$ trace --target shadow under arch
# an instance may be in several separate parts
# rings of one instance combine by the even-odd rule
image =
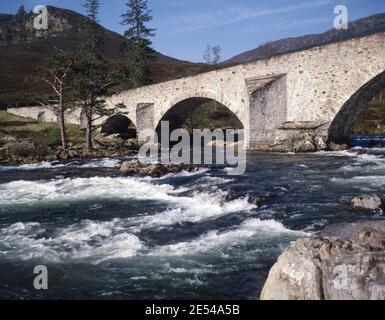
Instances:
[[[205,126],[204,128],[200,125],[196,126],[197,122],[193,121],[199,115],[195,114],[196,110],[206,104],[206,112],[213,112],[211,114],[214,118],[210,126],[215,125],[215,116],[219,117],[223,116],[223,123],[230,124],[228,125],[219,127],[226,128],[234,127],[234,129],[240,129],[244,128],[244,125],[237,115],[226,105],[211,97],[193,96],[194,97],[189,97],[177,102],[168,109],[168,110],[158,122],[156,127],[156,131],[159,135],[162,121],[168,121],[170,125],[170,131],[181,128],[186,128],[186,123],[189,122],[189,129],[202,129],[206,128],[210,129],[214,129],[213,127]],[[203,117],[207,116],[207,113],[201,116]]]
[[[381,89],[385,88],[385,71],[375,77],[360,88],[343,106],[334,119],[329,129],[329,141],[339,144],[348,143],[352,128],[359,115]]]
[[[101,133],[107,135],[119,134],[122,138],[127,139],[132,138],[136,138],[136,129],[133,122],[130,118],[125,115],[121,114],[116,114],[108,118],[102,123],[101,128]]]

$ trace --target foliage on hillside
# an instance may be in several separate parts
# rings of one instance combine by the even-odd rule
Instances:
[[[231,111],[221,104],[215,101],[208,101],[197,108],[193,113],[191,119],[186,119],[185,126],[188,130],[195,129],[206,129],[214,130],[220,128],[227,128],[242,129],[243,126],[239,119]]]

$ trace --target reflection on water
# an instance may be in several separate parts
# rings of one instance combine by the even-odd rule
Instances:
[[[357,135],[352,135],[349,140],[349,145],[353,147],[374,148],[385,148],[385,135],[369,135],[355,134]]]

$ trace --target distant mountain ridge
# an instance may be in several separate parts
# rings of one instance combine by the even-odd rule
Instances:
[[[319,34],[307,35],[294,38],[288,38],[267,43],[255,49],[253,49],[237,55],[230,59],[223,62],[225,64],[239,64],[262,59],[272,56],[302,50],[313,47],[337,42],[368,35],[381,32],[385,32],[385,13],[381,13],[351,22],[350,21],[348,30],[342,30],[332,29],[326,32]]]
[[[0,64],[0,108],[9,105],[22,105],[28,102],[28,96],[30,92],[44,93],[47,89],[46,85],[40,81],[37,72],[38,66],[53,53],[64,51],[74,51],[78,50],[83,40],[81,30],[86,17],[79,13],[70,10],[48,6],[49,30],[35,30],[33,23],[35,15],[31,12],[21,18],[16,15],[0,14],[0,61],[4,62]],[[166,56],[156,52],[156,60],[150,63],[154,83],[170,80],[211,70],[210,66],[183,61]],[[121,35],[98,25],[98,31],[102,39],[103,48],[102,53],[103,57],[114,64],[119,64],[122,60],[121,48],[124,41],[129,41]]]
[[[48,40],[54,38],[64,39],[62,41],[55,43],[56,47],[55,49],[62,50],[76,49],[79,45],[81,40],[81,32],[84,22],[88,18],[81,14],[68,9],[57,8],[52,6],[47,6],[48,10],[48,30],[36,30],[33,26],[35,15],[31,12],[26,15],[20,24],[17,15],[0,14],[0,46],[15,45],[29,43],[33,44],[34,42]],[[102,39],[103,50],[106,58],[117,58],[121,57],[121,48],[122,42],[127,41],[123,36],[98,25],[97,27]],[[158,59],[172,61],[179,61],[179,60],[157,53]]]

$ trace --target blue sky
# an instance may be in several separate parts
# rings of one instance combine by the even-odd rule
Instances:
[[[207,44],[218,45],[222,46],[222,60],[227,59],[241,52],[257,47],[259,44],[283,38],[322,32],[332,28],[334,17],[333,10],[336,5],[342,4],[348,7],[350,21],[376,13],[385,12],[385,0],[379,0],[239,0],[148,0],[149,7],[153,10],[153,20],[150,25],[157,29],[156,36],[153,40],[153,47],[158,51],[164,54],[181,59],[198,62],[202,60],[202,56]],[[44,4],[71,9],[80,12],[85,12],[81,5],[85,1],[79,0],[0,0],[0,13],[14,13],[21,4],[30,9],[39,4]],[[119,24],[121,13],[125,10],[125,0],[101,0],[102,5],[100,15],[101,24],[107,28],[120,33],[124,32],[124,27]]]

